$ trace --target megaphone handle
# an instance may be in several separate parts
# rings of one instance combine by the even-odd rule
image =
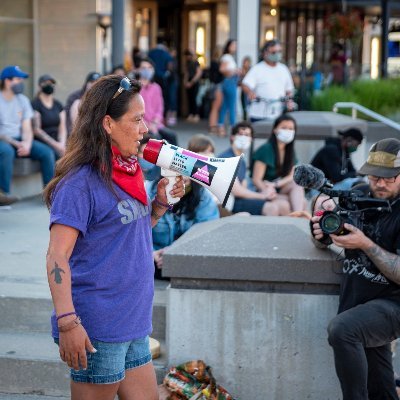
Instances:
[[[166,187],[166,191],[167,199],[169,204],[174,204],[178,202],[179,198],[172,197],[170,193],[171,189],[172,190],[175,183],[175,177],[179,175],[177,172],[173,171],[163,168],[161,168],[161,175],[166,178],[167,178],[169,182]]]

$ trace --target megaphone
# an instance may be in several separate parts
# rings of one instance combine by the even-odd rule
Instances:
[[[170,176],[177,175],[183,175],[188,177],[195,182],[208,189],[215,195],[224,208],[227,201],[238,172],[239,162],[243,156],[239,156],[230,158],[217,158],[201,155],[171,144],[163,140],[150,139],[143,150],[143,158],[149,162],[155,164],[165,170],[171,171]],[[169,202],[173,204],[176,200],[170,197],[169,193],[175,181],[170,178],[170,182],[166,189]],[[168,176],[165,172],[163,175]]]

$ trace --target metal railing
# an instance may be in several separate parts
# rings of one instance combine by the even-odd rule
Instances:
[[[368,116],[392,128],[400,131],[400,124],[395,122],[392,120],[381,115],[357,103],[351,102],[336,102],[333,107],[333,111],[337,113],[339,108],[351,108],[352,112],[352,117],[353,119],[357,118],[357,110]]]

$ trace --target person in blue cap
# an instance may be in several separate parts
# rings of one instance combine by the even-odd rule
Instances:
[[[10,195],[11,183],[13,172],[14,159],[17,157],[28,157],[40,161],[43,183],[45,186],[52,178],[54,173],[55,161],[55,157],[54,153],[49,146],[39,141],[33,140],[32,123],[33,112],[31,104],[28,98],[23,94],[24,88],[24,80],[29,77],[29,74],[23,71],[17,66],[7,66],[1,71],[0,78],[1,81],[0,86],[0,205],[6,205],[14,203],[18,198]]]

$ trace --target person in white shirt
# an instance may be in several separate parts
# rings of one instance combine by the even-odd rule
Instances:
[[[289,70],[286,65],[280,62],[282,55],[282,49],[279,41],[275,39],[265,42],[262,52],[263,56],[263,61],[261,61],[251,68],[242,81],[242,89],[245,93],[251,102],[248,113],[252,122],[267,119],[276,119],[284,110],[284,103],[286,103],[286,107],[289,112],[293,109],[294,104],[290,97],[294,94],[294,84]],[[281,100],[286,97],[288,100]],[[255,100],[262,99],[259,101]]]

